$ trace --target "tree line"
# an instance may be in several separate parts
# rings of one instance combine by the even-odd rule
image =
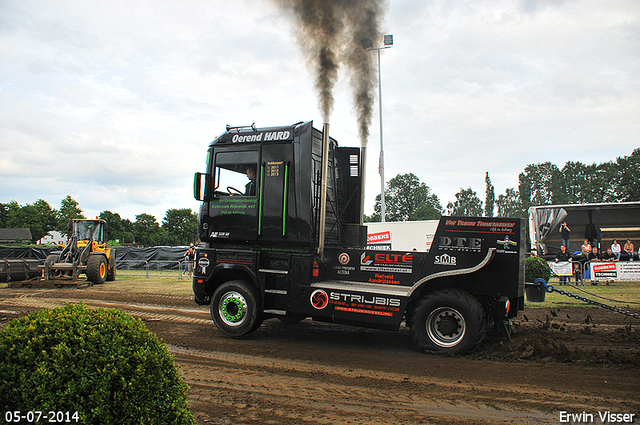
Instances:
[[[438,219],[442,215],[500,217],[527,217],[529,207],[543,205],[600,203],[640,201],[640,147],[627,156],[618,157],[615,161],[588,165],[578,162],[568,161],[562,169],[549,162],[528,165],[520,175],[518,189],[508,187],[504,193],[496,196],[488,171],[485,175],[485,198],[484,203],[471,187],[464,189],[455,194],[455,200],[443,208],[439,199],[424,182],[412,173],[396,175],[385,185],[385,221],[405,221]],[[100,213],[99,217],[108,223],[108,239],[122,243],[133,243],[145,246],[170,245],[187,245],[197,238],[197,214],[190,209],[168,209],[160,224],[154,216],[145,213],[137,215],[134,222],[108,210]],[[66,235],[68,222],[74,218],[85,218],[79,205],[70,195],[61,201],[59,209],[54,209],[44,200],[40,199],[32,204],[20,205],[14,200],[8,203],[0,203],[0,228],[29,228],[35,242],[54,229]],[[376,195],[373,215],[365,217],[365,221],[373,222],[380,221],[380,195]]]
[[[198,215],[188,208],[167,210],[161,224],[154,216],[145,213],[136,215],[135,221],[121,218],[119,214],[106,210],[100,213],[99,218],[105,220],[108,226],[107,237],[111,245],[126,244],[135,244],[143,246],[174,245],[186,245],[197,240],[197,231]],[[78,202],[68,195],[61,201],[59,209],[52,208],[47,201],[40,199],[32,204],[19,205],[15,200],[5,203],[0,203],[0,228],[30,228],[33,241],[37,241],[52,231],[57,231],[67,236],[69,220],[86,218]]]
[[[496,196],[488,171],[485,175],[485,198],[484,203],[472,188],[462,189],[455,195],[456,200],[447,204],[446,208],[442,207],[439,199],[425,183],[419,181],[418,177],[411,173],[398,175],[387,182],[385,190],[385,221],[405,221],[438,219],[442,214],[458,216],[513,217],[527,218],[529,207],[544,205],[602,203],[640,201],[640,148],[636,148],[631,155],[619,157],[614,161],[587,165],[580,162],[567,161],[562,169],[550,162],[528,165],[520,175],[518,188],[507,188],[504,193]],[[365,221],[375,222],[381,220],[381,196],[377,194],[373,214],[365,217]]]

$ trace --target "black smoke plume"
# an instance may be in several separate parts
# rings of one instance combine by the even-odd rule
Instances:
[[[309,66],[315,74],[315,85],[319,95],[319,106],[325,122],[329,122],[334,103],[333,89],[337,80],[340,66],[344,65],[352,91],[361,145],[366,146],[369,135],[377,80],[376,69],[376,56],[374,52],[364,50],[360,40],[367,38],[374,40],[382,40],[381,24],[386,5],[386,0],[273,0],[292,17],[297,25],[298,42]]]

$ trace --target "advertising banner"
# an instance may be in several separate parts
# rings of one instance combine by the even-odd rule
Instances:
[[[550,261],[548,263],[552,271],[558,276],[572,276],[572,263],[567,261],[559,261],[561,262]]]
[[[640,262],[628,261],[622,262],[590,262],[591,281],[640,281]]]
[[[381,231],[383,232],[371,233],[367,234],[367,249],[374,250],[392,250],[391,237],[391,231]]]

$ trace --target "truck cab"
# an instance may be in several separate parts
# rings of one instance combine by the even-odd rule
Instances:
[[[229,127],[208,146],[205,171],[194,176],[194,197],[201,201],[198,232],[203,245],[196,249],[193,287],[196,304],[210,305],[212,318],[217,327],[230,336],[240,337],[256,330],[264,319],[272,317],[293,321],[311,317],[315,320],[386,329],[397,329],[404,323],[411,328],[414,341],[421,350],[432,353],[462,353],[473,349],[482,340],[488,323],[501,324],[524,307],[524,227],[521,219],[442,217],[429,252],[378,251],[366,249],[367,228],[361,224],[362,162],[360,148],[339,146],[327,133],[328,125],[321,131],[308,122],[281,127]]]

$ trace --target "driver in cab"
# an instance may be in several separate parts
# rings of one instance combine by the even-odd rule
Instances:
[[[256,192],[256,168],[253,166],[251,166],[247,168],[246,172],[248,179],[249,177],[249,181],[245,186],[245,191],[244,196],[255,196]]]

